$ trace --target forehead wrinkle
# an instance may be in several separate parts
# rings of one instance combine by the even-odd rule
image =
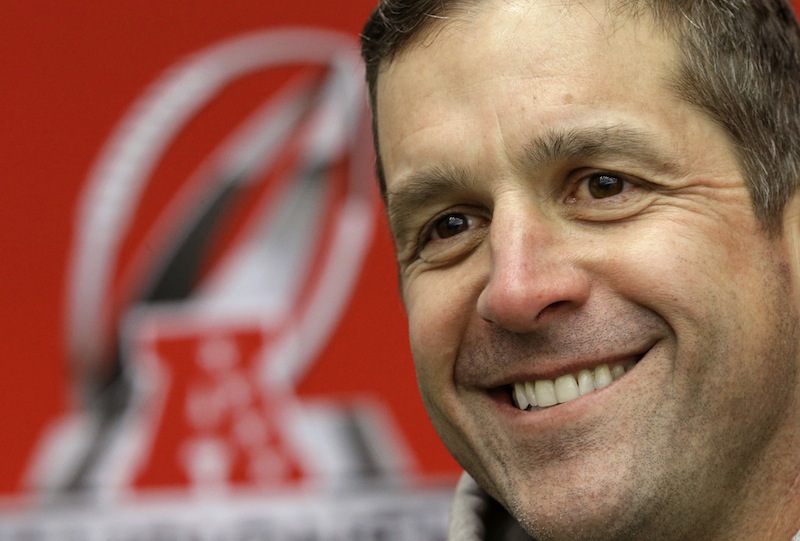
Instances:
[[[643,131],[621,125],[595,126],[564,129],[551,129],[526,144],[523,151],[523,167],[532,170],[540,170],[559,163],[570,163],[590,159],[619,159],[642,164],[659,173],[675,175],[679,170],[678,165],[670,160],[660,151],[651,134]]]

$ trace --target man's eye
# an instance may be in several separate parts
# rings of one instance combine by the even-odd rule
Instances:
[[[577,219],[596,222],[606,222],[626,219],[640,212],[651,200],[650,195],[656,193],[657,187],[651,183],[638,177],[608,171],[579,169],[571,173],[567,181],[567,195],[563,201],[570,216]]]
[[[474,213],[448,212],[442,214],[432,220],[422,233],[418,247],[417,255],[419,259],[429,264],[446,264],[454,262],[467,255],[480,244],[487,234],[490,220],[486,214],[476,210]]]
[[[602,173],[593,175],[588,180],[587,187],[591,196],[596,199],[600,199],[620,194],[624,190],[625,182],[619,177],[609,174]]]
[[[452,237],[467,230],[470,224],[468,217],[463,214],[449,214],[436,221],[432,229],[432,237],[440,239],[444,239]]]
[[[576,179],[576,184],[565,202],[571,204],[591,204],[600,200],[609,199],[617,200],[616,195],[625,198],[631,195],[631,189],[638,186],[630,181],[628,177],[610,172],[606,172],[594,171],[596,172],[582,173]]]

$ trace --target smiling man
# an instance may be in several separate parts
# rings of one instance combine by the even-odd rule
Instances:
[[[800,174],[800,39],[791,8],[775,0],[572,0],[385,0],[374,11],[362,39],[374,117],[379,172],[396,249],[413,355],[422,396],[439,435],[466,472],[456,493],[450,539],[787,541],[800,530],[800,204],[794,193]]]

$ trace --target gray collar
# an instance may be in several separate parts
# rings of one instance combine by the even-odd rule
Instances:
[[[448,541],[534,541],[506,511],[503,507],[485,493],[469,475],[464,473],[457,485],[451,513],[448,536]]]

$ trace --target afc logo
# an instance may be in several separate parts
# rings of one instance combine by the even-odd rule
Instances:
[[[151,489],[178,488],[201,494],[253,488],[278,490],[396,476],[410,468],[411,456],[380,401],[369,395],[317,400],[299,397],[295,391],[333,333],[362,270],[380,204],[374,185],[368,112],[355,45],[350,38],[324,31],[285,29],[244,35],[199,52],[172,67],[133,104],[98,156],[78,206],[68,288],[66,330],[75,391],[73,411],[47,430],[29,470],[30,483],[50,498],[77,492],[112,496]],[[236,101],[236,84],[261,97],[232,119],[220,114],[211,122],[216,101]],[[202,125],[213,142],[192,155],[174,149]]]

